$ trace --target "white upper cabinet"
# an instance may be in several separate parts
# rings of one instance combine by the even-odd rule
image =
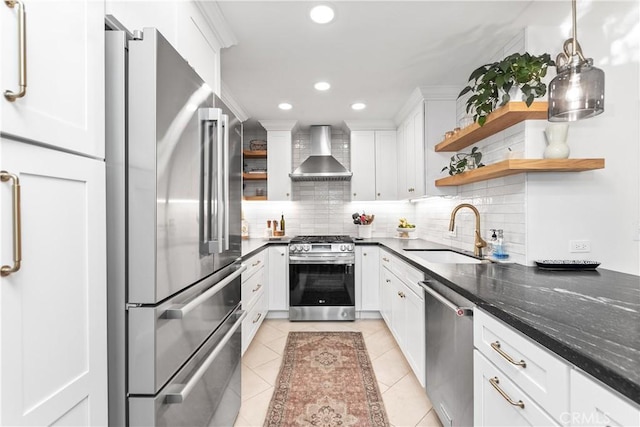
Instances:
[[[396,130],[353,130],[350,137],[351,149],[351,169],[353,173],[351,185],[352,200],[362,201],[373,200],[397,200],[397,193]]]
[[[423,103],[419,101],[419,104],[412,110],[408,116],[400,125],[402,129],[401,133],[403,138],[399,145],[397,165],[398,179],[398,196],[402,199],[418,197],[424,195],[424,115],[424,110]]]
[[[261,120],[260,123],[267,131],[267,196],[269,201],[288,201],[292,200],[292,181],[288,174],[292,172],[292,134],[296,125],[296,121]]]
[[[23,3],[25,13],[25,46],[24,65],[26,73],[26,94],[12,102],[2,95],[1,104],[2,131],[5,136],[21,138],[100,158],[104,158],[104,2],[92,0],[64,1],[27,1]],[[3,91],[20,92],[19,6],[10,8],[3,1],[0,7],[0,23],[2,54],[0,79]]]

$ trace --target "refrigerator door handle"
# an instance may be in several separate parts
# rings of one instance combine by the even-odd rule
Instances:
[[[173,307],[166,310],[163,317],[167,319],[182,319],[190,312],[220,291],[231,282],[241,275],[248,267],[243,263],[237,270],[197,297],[192,300],[188,303],[181,306]]]
[[[190,393],[206,372],[214,361],[218,356],[240,326],[247,315],[247,311],[240,310],[238,318],[234,324],[221,340],[215,348],[191,377],[186,384],[185,383],[180,390],[169,392],[165,395],[165,403],[170,404],[176,404],[183,403]]]
[[[219,143],[222,139],[222,110],[215,108],[200,108],[199,113],[202,132],[202,158],[201,162],[202,174],[201,178],[202,182],[200,194],[201,199],[200,222],[200,232],[201,236],[200,251],[203,256],[222,252],[222,217],[220,213],[221,205],[221,193],[223,184],[220,171],[222,163],[221,147]],[[216,128],[214,140],[211,128]]]
[[[224,137],[223,147],[224,153],[224,201],[223,205],[224,209],[224,250],[227,251],[230,249],[230,220],[229,209],[230,171],[229,158],[231,154],[231,150],[229,136],[229,116],[223,113],[222,117],[222,121]]]

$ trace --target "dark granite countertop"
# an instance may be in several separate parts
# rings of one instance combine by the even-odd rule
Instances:
[[[403,249],[451,249],[445,246],[419,239],[407,240],[388,238],[374,238],[355,241],[359,245],[382,245],[406,261],[465,297],[487,312],[495,316],[548,349],[634,401],[640,405],[640,277],[599,268],[595,271],[548,271],[516,264],[438,264],[425,261]],[[243,242],[243,258],[247,258],[270,244],[288,244],[284,241],[268,242],[261,239],[253,239]]]
[[[403,249],[448,249],[441,245],[422,240],[368,239],[357,244],[380,244],[391,250],[397,255],[468,299],[487,312],[495,316],[540,344],[634,401],[640,405],[640,277],[599,268],[595,271],[551,271],[515,264],[433,264],[419,258]]]

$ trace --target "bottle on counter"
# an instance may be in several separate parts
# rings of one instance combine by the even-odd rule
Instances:
[[[493,256],[498,259],[504,259],[508,258],[509,255],[507,254],[505,250],[504,243],[503,231],[502,229],[498,229],[497,231],[496,229],[497,235],[496,241],[494,244]]]
[[[285,220],[283,214],[281,216],[280,224],[280,228],[284,236],[285,230]]]

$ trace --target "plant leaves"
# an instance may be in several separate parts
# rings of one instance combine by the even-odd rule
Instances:
[[[472,90],[472,88],[471,86],[467,86],[459,93],[458,98],[459,98],[466,94],[467,93]]]

